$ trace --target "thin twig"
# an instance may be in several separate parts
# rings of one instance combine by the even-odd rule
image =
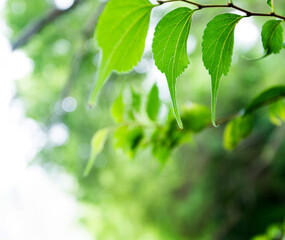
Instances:
[[[250,17],[251,16],[257,16],[270,17],[274,17],[279,18],[283,20],[285,20],[285,16],[281,16],[281,15],[274,13],[276,12],[266,13],[252,12],[242,8],[232,3],[228,3],[227,5],[221,4],[199,4],[199,3],[187,0],[158,0],[157,2],[161,5],[167,3],[176,2],[181,1],[179,2],[183,2],[196,6],[200,11],[200,9],[211,8],[230,8],[238,10],[246,14],[246,16]]]

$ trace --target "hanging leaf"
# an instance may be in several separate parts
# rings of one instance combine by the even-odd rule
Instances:
[[[225,149],[229,150],[233,150],[240,142],[243,139],[250,135],[251,132],[253,128],[253,119],[252,115],[249,115],[245,117],[239,117],[235,119],[228,123],[225,130],[224,137],[224,145]]]
[[[250,104],[246,107],[244,115],[250,114],[257,110],[257,109],[275,102],[279,100],[280,98],[284,98],[285,96],[285,86],[276,86],[266,90],[259,95],[255,98],[254,98]]]
[[[178,77],[182,74],[189,64],[187,53],[187,41],[189,34],[192,20],[192,16],[194,11],[188,8],[183,7],[176,9],[169,13],[160,21],[156,27],[152,46],[155,63],[159,70],[166,75],[167,80],[171,98],[173,107],[174,114],[180,128],[183,128],[183,125],[180,116],[177,104],[176,95],[176,81]]]
[[[89,101],[90,105],[94,104],[98,93],[101,89],[112,71],[123,72],[130,71],[140,60],[144,51],[145,41],[148,29],[151,11],[154,6],[147,0],[110,0],[107,5],[99,20],[96,34],[98,42],[103,54],[95,87]]]
[[[160,107],[160,103],[159,94],[158,88],[156,84],[154,84],[150,92],[149,92],[147,101],[146,110],[148,116],[150,120],[155,121],[157,118],[159,111]]]
[[[84,172],[84,176],[88,176],[93,166],[97,156],[101,153],[104,147],[109,131],[109,129],[101,129],[95,133],[91,141],[91,155]]]
[[[265,23],[262,28],[262,34],[261,32],[262,37],[262,41],[265,52],[265,56],[267,56],[273,53],[276,54],[280,52],[283,46],[283,29],[280,23],[283,21],[277,20],[270,20]]]
[[[211,76],[212,92],[212,122],[215,127],[215,111],[219,86],[222,75],[226,75],[228,72],[231,64],[234,42],[234,30],[236,25],[242,18],[242,16],[234,14],[230,14],[226,13],[226,14],[219,15],[209,22],[204,32],[202,47],[203,61],[206,68]]]
[[[281,123],[285,121],[285,105],[283,100],[281,100],[274,103],[269,106],[269,115],[271,122],[277,126],[281,126],[283,124]]]

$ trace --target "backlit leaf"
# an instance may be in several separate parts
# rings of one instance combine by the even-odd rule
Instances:
[[[123,94],[120,94],[116,99],[113,104],[111,109],[111,113],[113,118],[117,123],[121,123],[123,121],[124,113],[124,107]]]
[[[183,126],[180,116],[177,104],[176,95],[176,81],[178,77],[182,74],[189,64],[187,53],[187,41],[189,34],[192,20],[192,16],[194,11],[188,8],[183,7],[174,10],[166,15],[158,24],[155,31],[153,42],[153,54],[156,65],[160,71],[166,75],[167,80],[171,98],[173,107],[174,114],[178,123],[179,127],[182,128]]]
[[[97,156],[101,153],[104,147],[109,131],[109,129],[101,129],[95,133],[91,141],[91,155],[87,165],[84,172],[84,176],[88,176],[93,166]]]
[[[96,34],[99,46],[102,50],[102,57],[98,75],[95,87],[89,101],[90,105],[94,104],[98,93],[101,89],[112,71],[123,72],[130,71],[140,60],[144,51],[145,41],[148,29],[151,11],[154,6],[147,0],[110,0],[107,5],[99,20]]]
[[[262,41],[266,56],[271,54],[273,53],[275,54],[280,52],[283,46],[283,29],[280,23],[283,21],[277,20],[270,20],[265,23],[262,28],[262,34],[261,32],[262,37]]]
[[[212,94],[212,122],[215,127],[215,111],[219,86],[222,75],[226,75],[228,72],[231,64],[234,42],[234,30],[236,25],[243,17],[239,15],[226,13],[226,14],[219,15],[209,22],[204,32],[203,40],[202,45],[203,61],[206,68],[211,76]]]

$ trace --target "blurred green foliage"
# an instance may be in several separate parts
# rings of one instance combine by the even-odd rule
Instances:
[[[101,93],[97,106],[91,110],[86,107],[98,66],[99,58],[99,48],[92,38],[97,16],[103,1],[85,0],[73,9],[47,24],[41,32],[32,37],[23,49],[34,62],[34,70],[32,75],[17,82],[19,99],[23,102],[27,117],[34,118],[48,135],[51,128],[59,124],[64,124],[68,130],[69,138],[67,142],[59,146],[49,140],[34,161],[50,172],[62,171],[71,175],[79,185],[74,192],[82,208],[81,222],[96,239],[140,240],[181,240],[187,239],[210,240],[217,239],[230,240],[251,239],[262,234],[273,224],[283,223],[285,215],[285,155],[284,126],[276,127],[271,124],[267,106],[256,111],[252,134],[231,152],[224,150],[223,145],[224,123],[218,128],[210,127],[210,108],[210,80],[201,60],[201,38],[206,24],[219,10],[214,10],[194,17],[192,35],[197,47],[191,52],[191,65],[182,78],[177,80],[177,90],[180,94],[178,100],[185,129],[179,129],[172,113],[169,109],[169,98],[165,96],[161,82],[166,80],[156,73],[149,50],[145,53],[142,64],[129,74],[121,75],[113,74]],[[249,104],[251,100],[262,91],[272,86],[284,84],[285,72],[282,63],[284,59],[284,51],[275,56],[270,56],[260,61],[249,61],[242,57],[256,57],[261,56],[262,40],[250,47],[237,45],[234,52],[233,65],[228,77],[224,78],[220,89],[217,116],[225,117],[234,115]],[[35,21],[53,8],[52,1],[24,0],[8,0],[6,10],[6,18],[10,28],[11,39],[16,39],[19,34],[30,22]],[[88,177],[83,175],[90,156],[91,140],[95,133],[104,128],[112,129],[112,133],[107,140],[103,149],[98,154]],[[257,0],[239,2],[242,6],[259,11],[267,11],[269,7]],[[68,96],[77,100],[77,107],[75,111],[66,111],[62,103]],[[171,7],[155,10],[152,15],[151,24],[158,21]],[[153,82],[157,83],[161,102],[158,107],[156,99],[150,107],[149,100],[157,98],[156,90],[152,90]],[[285,14],[285,1],[275,1],[275,11]],[[255,18],[254,23],[260,31],[265,19]],[[283,120],[283,115],[278,111],[277,117]],[[24,11],[15,11],[17,4]],[[269,111],[276,116],[276,109]],[[211,3],[225,3],[217,0]]]

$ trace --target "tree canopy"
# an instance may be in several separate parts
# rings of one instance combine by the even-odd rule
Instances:
[[[69,135],[67,141],[59,144],[49,140],[33,162],[51,172],[60,170],[70,174],[78,184],[75,194],[83,210],[82,223],[97,239],[197,240],[228,239],[281,239],[284,234],[285,200],[285,129],[283,123],[285,119],[285,72],[282,64],[284,60],[283,37],[285,2],[276,0],[229,1],[223,0],[190,2],[186,1],[111,0],[106,2],[97,0],[76,0],[68,9],[59,9],[50,1],[26,0],[8,0],[5,15],[10,28],[9,36],[14,50],[22,49],[34,63],[33,73],[28,77],[17,82],[17,97],[23,102],[27,117],[35,119],[47,135],[54,126],[64,126]]]

